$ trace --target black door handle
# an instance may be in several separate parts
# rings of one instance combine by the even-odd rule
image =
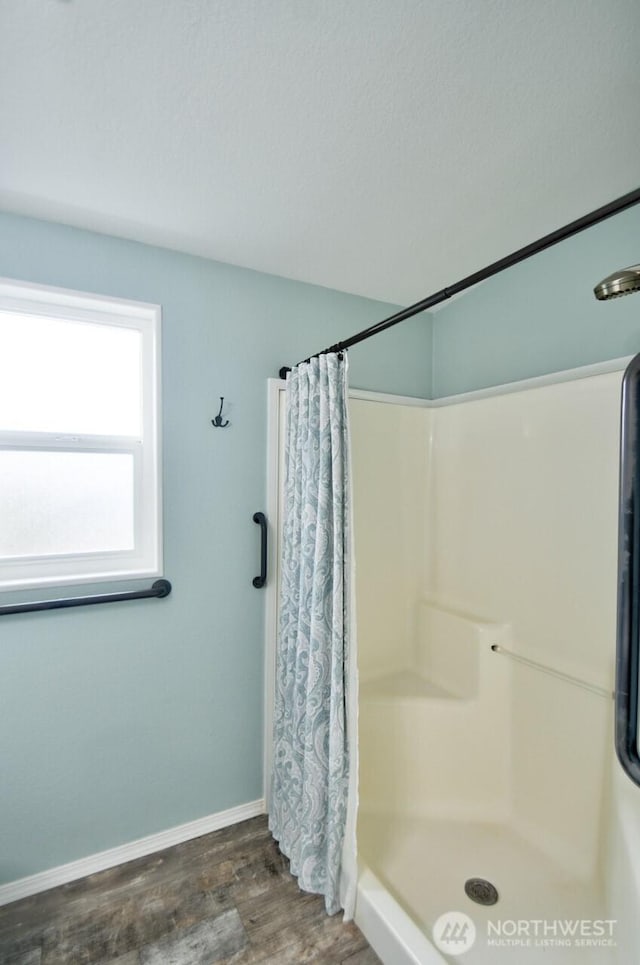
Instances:
[[[253,514],[253,521],[261,526],[261,545],[260,568],[260,575],[255,577],[252,582],[255,588],[263,588],[266,582],[267,576],[267,520],[265,514],[261,512],[257,512]]]

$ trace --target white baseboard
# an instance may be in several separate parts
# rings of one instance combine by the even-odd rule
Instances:
[[[0,905],[4,905],[132,860],[149,855],[172,846],[265,813],[265,799],[259,799],[230,809],[212,814],[195,820],[71,862],[0,886]]]

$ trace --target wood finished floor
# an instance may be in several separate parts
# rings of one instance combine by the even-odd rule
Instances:
[[[328,918],[321,897],[301,893],[267,827],[267,818],[261,816],[0,908],[0,962],[4,965],[215,965],[256,965],[260,963],[343,965],[379,965],[379,961],[354,923],[343,924],[341,914]]]

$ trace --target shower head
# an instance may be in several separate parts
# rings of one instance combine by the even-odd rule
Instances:
[[[640,265],[635,265],[624,269],[621,269],[611,274],[601,281],[594,289],[594,294],[597,300],[607,300],[635,292],[640,291]]]

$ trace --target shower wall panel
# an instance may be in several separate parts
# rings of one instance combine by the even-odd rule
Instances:
[[[356,578],[358,637],[364,642],[360,649],[360,673],[363,680],[384,674],[407,670],[413,663],[413,645],[417,616],[416,601],[420,596],[425,577],[425,522],[427,503],[431,411],[424,408],[376,402],[351,398],[350,405],[354,491],[354,520],[356,540]]]
[[[441,601],[481,613],[486,619],[510,625],[513,649],[526,658],[608,689],[612,689],[615,648],[618,446],[620,373],[613,373],[445,407],[435,410],[433,477],[429,527],[434,563],[427,592]],[[611,701],[525,666],[514,664],[511,693],[512,812],[519,831],[573,870],[585,875],[592,873],[598,856],[605,780],[611,737]],[[509,659],[495,654],[496,661]]]

